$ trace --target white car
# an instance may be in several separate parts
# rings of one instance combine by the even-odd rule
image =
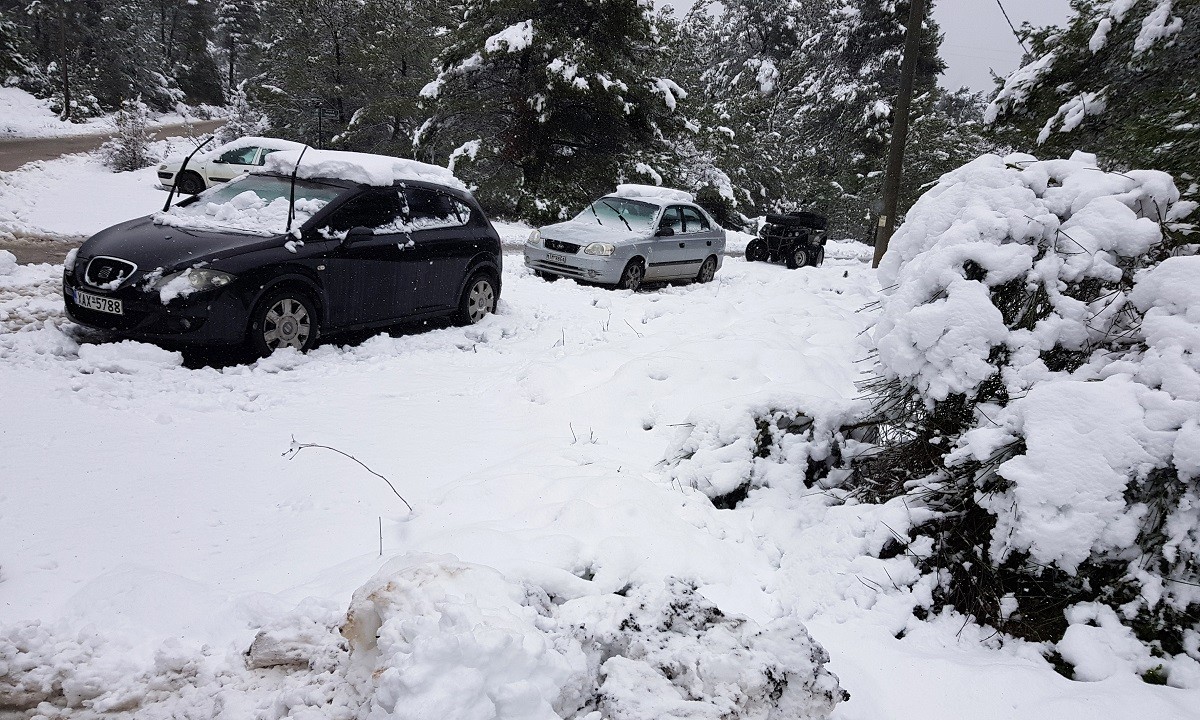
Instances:
[[[177,190],[182,193],[195,195],[217,184],[225,182],[248,172],[253,168],[264,165],[267,154],[282,150],[300,150],[305,146],[301,143],[272,138],[246,136],[219,146],[207,152],[197,154],[188,164],[186,170],[177,178],[183,159],[161,164],[158,169],[159,187],[168,190],[177,183]]]
[[[547,281],[566,277],[635,291],[645,281],[690,280],[710,282],[721,265],[726,245],[726,232],[684,191],[654,186],[621,184],[615,193],[601,198],[587,207],[573,219],[534,230],[524,248],[525,265]]]

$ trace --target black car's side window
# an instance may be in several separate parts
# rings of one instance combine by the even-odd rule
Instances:
[[[413,187],[404,189],[403,194],[406,205],[405,215],[413,230],[466,226],[471,221],[471,209],[466,204],[447,194],[426,189]]]
[[[367,227],[377,232],[386,231],[396,224],[402,209],[399,196],[394,190],[369,193],[350,200],[335,212],[330,222],[331,229],[336,232],[344,232],[355,227]]]
[[[706,218],[700,212],[693,208],[687,207],[683,207],[682,212],[684,224],[684,232],[691,233],[701,232],[710,230],[710,225]]]

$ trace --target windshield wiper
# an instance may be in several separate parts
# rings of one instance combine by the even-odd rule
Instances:
[[[588,205],[589,209],[596,218],[598,224],[603,225],[603,224],[599,217],[594,208],[594,203]]]
[[[632,232],[632,228],[626,219],[621,215],[619,211],[608,203],[604,201],[599,201],[604,205],[614,212],[614,213],[626,226],[628,231]]]
[[[168,211],[175,193],[180,177],[182,176],[193,156],[214,139],[215,136],[211,135],[196,147],[184,160],[179,170],[176,174],[171,188],[163,208],[164,213]]]

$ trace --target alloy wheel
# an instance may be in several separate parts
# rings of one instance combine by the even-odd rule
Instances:
[[[480,279],[472,286],[468,296],[468,316],[472,324],[479,322],[489,313],[494,312],[495,304],[495,293],[490,281],[486,279]]]
[[[308,311],[301,302],[293,298],[282,298],[272,305],[264,317],[263,330],[263,340],[268,349],[274,350],[284,347],[291,347],[299,350],[303,349],[312,332],[312,321]]]

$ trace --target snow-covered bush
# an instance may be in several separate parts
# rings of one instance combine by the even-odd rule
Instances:
[[[150,145],[153,141],[153,133],[148,129],[149,109],[140,99],[124,101],[121,108],[113,116],[115,131],[112,137],[101,146],[100,151],[105,162],[114,172],[125,172],[145,168],[159,159],[150,151]]]
[[[938,511],[934,520],[916,531],[935,540],[923,564],[941,580],[934,607],[945,603],[1013,634],[1058,641],[1073,618],[1098,616],[1069,610],[1092,602],[1106,606],[1161,658],[1171,681],[1183,682],[1200,654],[1200,413],[1200,260],[1191,227],[1181,223],[1196,207],[1181,200],[1170,176],[1157,171],[1103,172],[1089,155],[1078,153],[1069,160],[1038,161],[1030,156],[985,156],[945,176],[915,204],[879,268],[886,297],[872,336],[878,352],[873,392],[882,447],[855,468],[856,491],[870,499],[904,496]]]
[[[246,82],[242,81],[231,94],[228,105],[228,115],[225,124],[217,131],[214,146],[218,146],[245,136],[262,136],[269,127],[269,123],[265,114],[250,105],[246,91]]]

